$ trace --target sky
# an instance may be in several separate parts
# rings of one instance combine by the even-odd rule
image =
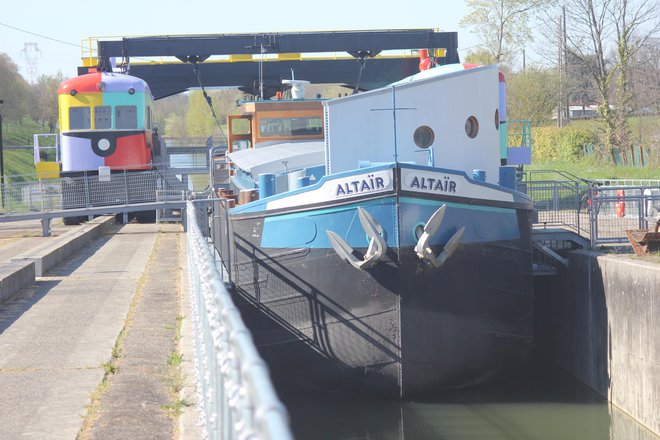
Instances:
[[[18,66],[21,74],[29,81],[32,77],[26,57],[32,60],[37,75],[61,73],[68,77],[75,76],[77,67],[81,65],[81,41],[94,37],[109,37],[159,35],[240,33],[323,31],[344,30],[430,28],[458,32],[459,54],[463,60],[468,49],[479,44],[478,38],[467,30],[459,27],[459,21],[469,12],[463,0],[411,0],[395,2],[389,0],[336,0],[321,2],[313,0],[253,0],[249,1],[223,0],[161,0],[157,2],[141,0],[116,0],[109,2],[30,0],[4,0],[0,17],[0,52],[7,53]]]

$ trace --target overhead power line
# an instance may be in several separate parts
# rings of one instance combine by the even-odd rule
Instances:
[[[67,45],[72,46],[79,48],[81,44],[76,44],[68,42],[51,37],[33,32],[12,26],[5,23],[0,22],[0,25],[14,30],[35,36],[56,42]]]

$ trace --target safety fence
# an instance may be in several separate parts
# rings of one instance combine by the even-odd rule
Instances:
[[[591,233],[590,237],[592,245],[601,244],[627,242],[626,230],[633,230],[648,229],[654,225],[657,217],[660,213],[660,187],[636,186],[599,186],[590,188],[586,198],[587,208],[589,215]]]
[[[518,190],[527,193],[535,202],[535,215],[534,224],[538,227],[557,226],[571,230],[589,239],[592,245],[627,242],[626,230],[647,229],[660,212],[660,180],[588,180],[578,178],[568,173],[553,171],[537,171],[526,174],[522,182],[518,184]]]
[[[207,240],[209,231],[208,214],[211,210],[207,200],[188,202],[187,213],[188,266],[191,290],[198,387],[205,438],[214,439],[246,439],[287,440],[293,438],[289,425],[287,411],[275,393],[265,362],[261,359],[246,327],[225,286],[217,265],[212,243]]]
[[[23,213],[39,211],[47,211],[143,203],[172,199],[184,200],[189,189],[188,176],[179,174],[174,170],[153,170],[133,171],[125,170],[104,175],[97,173],[83,173],[79,176],[50,179],[41,179],[34,181],[13,181],[9,180],[0,187],[2,205],[0,209],[0,213]],[[208,182],[208,177],[204,175]]]

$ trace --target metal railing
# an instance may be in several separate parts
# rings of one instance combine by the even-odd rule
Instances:
[[[249,332],[224,285],[222,277],[217,269],[214,256],[202,229],[208,230],[207,201],[188,202],[187,210],[188,220],[188,267],[191,291],[198,386],[205,438],[216,439],[246,439],[287,440],[293,438],[289,425],[287,411],[276,395],[265,363],[260,357]],[[200,219],[207,223],[200,224]]]
[[[535,210],[534,224],[541,226],[557,226],[569,229],[581,235],[590,236],[590,223],[588,217],[582,215],[581,208],[584,197],[589,191],[590,186],[587,182],[568,180],[538,180],[524,182],[518,185],[518,190],[526,193],[534,200]]]
[[[648,224],[656,221],[649,222],[649,218],[656,217],[660,214],[660,186],[653,187],[643,186],[608,186],[606,187],[594,187],[588,193],[586,199],[591,231],[590,238],[592,245],[627,242],[626,230],[647,229],[651,226]]]
[[[518,184],[518,190],[527,193],[534,201],[536,211],[534,222],[535,226],[557,226],[571,230],[589,239],[592,245],[619,243],[627,242],[626,230],[645,229],[649,227],[647,217],[657,216],[660,211],[660,180],[592,180],[582,179],[565,172],[538,170],[526,174],[522,182]]]
[[[35,181],[9,181],[1,186],[3,205],[0,209],[0,214],[12,213],[45,212],[58,210],[144,203],[157,201],[159,194],[168,193],[170,197],[174,194],[184,201],[188,186],[184,178],[174,170],[148,170],[146,171],[125,171],[104,176],[94,173],[85,173],[78,177],[63,177],[55,179],[42,179]]]

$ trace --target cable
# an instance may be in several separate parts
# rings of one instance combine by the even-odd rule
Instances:
[[[359,91],[359,87],[363,71],[366,65],[366,55],[362,56],[358,59],[359,66],[359,69],[355,87],[353,93],[353,94],[357,94]]]
[[[226,142],[228,142],[227,136],[225,134],[222,128],[213,106],[211,97],[207,93],[201,81],[200,73],[199,73],[197,61],[195,60],[190,60],[199,85],[202,90],[205,99],[211,111],[213,117],[220,131]]]
[[[22,29],[16,27],[0,22],[0,25],[12,29],[25,33],[49,40],[68,45],[80,48],[80,45],[60,40],[50,37]]]

